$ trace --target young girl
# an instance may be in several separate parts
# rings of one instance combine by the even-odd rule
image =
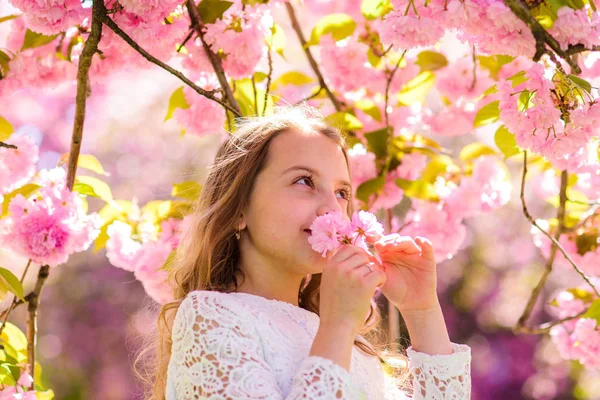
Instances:
[[[176,285],[175,302],[163,305],[158,324],[160,336],[151,399],[405,399],[410,395],[384,376],[381,353],[365,339],[367,333],[377,331],[381,318],[373,296],[377,287],[402,312],[413,344],[407,349],[414,399],[470,399],[470,347],[450,342],[436,292],[436,270],[431,243],[424,238],[408,239],[395,235],[370,239],[380,253],[382,264],[360,247],[345,245],[323,257],[308,242],[312,220],[326,213],[340,211],[349,217],[353,213],[348,156],[344,140],[338,131],[326,125],[317,112],[304,107],[284,109],[272,116],[252,119],[237,130],[221,146],[196,206],[192,223],[178,250],[172,273]]]

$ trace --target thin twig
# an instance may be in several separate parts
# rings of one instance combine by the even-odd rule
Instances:
[[[150,62],[164,69],[174,75],[198,93],[218,103],[238,117],[242,114],[233,108],[226,102],[215,97],[214,94],[219,92],[218,90],[208,91],[199,87],[180,72],[159,60],[142,48],[130,37],[111,19],[105,15],[101,17],[102,22],[110,28],[116,34],[122,38],[135,50]]]
[[[3,315],[3,319],[2,324],[0,327],[0,337],[5,327],[5,326],[10,314],[11,314],[12,310],[14,310],[18,302],[24,302],[21,300],[15,295],[11,304],[6,312],[1,315]],[[32,262],[32,261],[30,258],[23,272],[21,279],[20,278],[21,285],[23,284],[25,277]]]
[[[323,87],[319,87],[317,91],[301,100],[295,103],[294,105],[298,105],[308,101],[318,96],[324,89]]]
[[[49,275],[49,265],[42,265],[39,270],[34,290],[26,299],[28,307],[26,322],[27,352],[27,360],[29,367],[29,373],[33,378],[35,375],[35,350],[37,346],[37,311],[42,289]],[[34,390],[35,386],[35,382],[32,382],[30,386],[30,390]]]
[[[579,318],[586,313],[587,309],[578,314],[558,320],[544,323],[539,325],[538,327],[530,327],[524,326],[519,329],[516,333],[525,334],[534,334],[532,335],[546,334],[550,332],[551,328],[555,326],[574,319]]]
[[[544,272],[530,296],[523,313],[517,323],[513,330],[516,333],[530,333],[538,330],[541,328],[528,328],[527,322],[540,294],[544,288],[548,277],[552,271],[555,258],[558,247],[552,244],[550,255],[546,262]],[[557,213],[558,225],[554,238],[558,241],[564,230],[564,218],[566,206],[566,190],[568,182],[568,175],[565,169],[561,174],[561,182],[559,196],[559,205]],[[529,214],[527,208],[524,196],[525,186],[525,182],[527,171],[527,150],[524,153],[524,167],[521,185],[521,202],[527,216]]]
[[[476,83],[477,60],[476,57],[476,48],[474,43],[472,46],[472,51],[473,71],[473,78],[472,83],[470,89],[472,91],[474,90]]]
[[[195,31],[196,30],[191,29],[190,31],[184,40],[178,47],[176,51],[179,53],[185,45],[191,38],[193,35]]]
[[[8,148],[17,149],[17,146],[0,141],[0,147]]]
[[[225,95],[225,99],[229,106],[234,110],[236,116],[241,116],[241,113],[239,105],[228,82],[223,68],[221,59],[211,50],[204,38],[204,24],[196,4],[194,0],[187,0],[186,4],[192,25],[196,31],[203,45],[203,47],[211,63],[219,81],[222,89]]]
[[[271,46],[269,46],[267,54],[269,71],[267,77],[266,85],[265,90],[264,103],[262,113],[263,116],[266,115],[267,106],[268,102],[268,96],[269,96],[272,79],[273,67],[271,48]]]
[[[395,67],[391,72],[387,79],[385,93],[385,106],[384,110],[386,127],[388,130],[388,136],[390,131],[389,118],[388,105],[389,99],[389,90],[394,76],[405,56],[407,50],[404,50]]]
[[[313,56],[308,46],[295,13],[293,6],[288,1],[285,4],[294,30],[308,59],[310,65],[317,77],[319,84],[326,92],[337,112],[342,111],[343,106],[326,84],[323,76],[319,69],[318,65]]]
[[[254,106],[255,112],[257,116],[259,115],[258,108],[258,104],[257,91],[255,78],[253,73],[251,80],[253,92]]]
[[[544,235],[548,237],[563,255],[569,262],[577,272],[592,289],[597,296],[600,297],[600,293],[598,291],[588,278],[579,268],[574,262],[558,241],[553,238],[550,234],[540,227],[530,214],[526,206],[524,197],[524,193],[525,177],[527,173],[527,150],[524,153],[524,166],[523,177],[521,185],[521,200],[523,207],[523,211],[526,217],[530,222],[534,226],[538,228]],[[565,200],[566,202],[566,195]]]

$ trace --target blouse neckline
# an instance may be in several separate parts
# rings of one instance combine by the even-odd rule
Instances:
[[[263,302],[267,304],[279,306],[285,308],[299,312],[309,314],[314,317],[319,318],[317,314],[313,312],[285,301],[278,300],[274,299],[269,299],[262,296],[244,292],[229,292],[228,294],[244,297],[246,296],[260,302]]]

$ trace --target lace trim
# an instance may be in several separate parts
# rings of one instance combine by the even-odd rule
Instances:
[[[471,377],[470,373],[471,351],[470,347],[466,345],[451,343],[453,353],[448,355],[431,355],[415,351],[412,346],[407,349],[407,353],[409,357],[409,367],[413,377],[413,382],[414,400],[422,399],[441,400],[459,400],[470,399],[471,395]]]

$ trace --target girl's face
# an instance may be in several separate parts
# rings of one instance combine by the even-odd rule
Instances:
[[[266,263],[275,268],[286,268],[287,272],[300,275],[312,274],[322,272],[325,259],[310,247],[308,229],[315,218],[328,212],[339,211],[347,218],[351,189],[348,168],[342,151],[334,141],[319,133],[290,130],[278,135],[271,141],[265,166],[256,178],[248,207],[244,213],[242,227],[248,230],[243,232],[242,257],[245,261]]]

